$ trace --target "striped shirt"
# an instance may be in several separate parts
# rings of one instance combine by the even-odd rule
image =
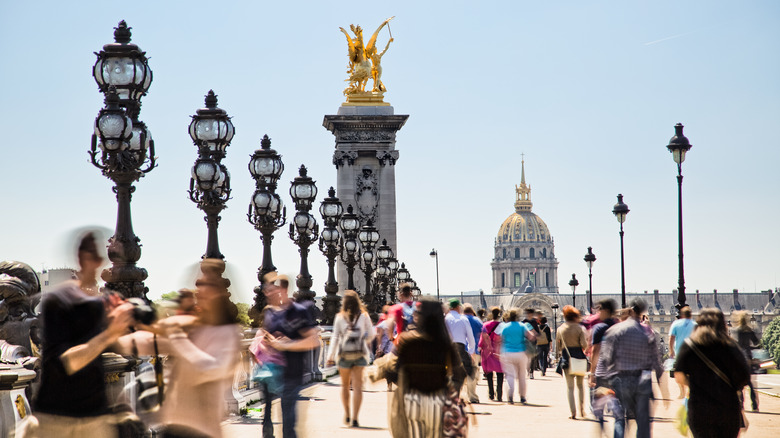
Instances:
[[[598,367],[605,367],[606,375],[613,375],[622,372],[632,372],[650,370],[655,370],[659,377],[663,372],[655,336],[652,330],[646,329],[633,317],[625,321],[614,325],[607,330],[599,357]]]

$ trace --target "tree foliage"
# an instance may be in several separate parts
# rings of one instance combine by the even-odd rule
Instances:
[[[249,317],[248,312],[250,308],[250,305],[245,303],[235,303],[238,310],[238,314],[237,318],[239,324],[245,327],[249,327],[251,325],[252,319]]]
[[[767,327],[763,334],[762,342],[764,347],[776,363],[780,363],[780,317],[776,317]]]

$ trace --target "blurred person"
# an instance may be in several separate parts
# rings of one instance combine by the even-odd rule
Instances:
[[[467,377],[466,384],[467,391],[470,403],[479,403],[479,399],[476,393],[476,388],[480,373],[479,371],[481,358],[478,340],[479,342],[483,327],[481,320],[477,317],[471,304],[467,303],[463,305],[463,316],[469,321],[476,344],[475,351],[471,358],[473,362],[473,373]]]
[[[268,341],[270,346],[284,354],[286,364],[283,374],[283,385],[281,399],[283,422],[283,438],[297,438],[295,427],[297,421],[296,410],[296,404],[303,382],[305,358],[306,353],[319,346],[318,328],[309,308],[304,305],[293,302],[289,296],[290,280],[286,275],[280,275],[275,272],[266,274],[263,292],[272,308],[265,314],[264,324],[268,333]]]
[[[131,304],[123,302],[114,294],[107,300],[95,296],[98,292],[97,273],[104,261],[97,248],[94,235],[88,232],[80,241],[77,254],[80,268],[77,280],[65,282],[55,290],[44,295],[41,305],[43,347],[40,384],[33,405],[38,423],[38,431],[31,431],[33,436],[45,438],[52,437],[79,438],[85,436],[100,438],[116,437],[117,433],[114,418],[110,411],[106,392],[104,368],[101,354],[114,346],[119,337],[125,334],[133,321]]]
[[[461,314],[462,308],[460,301],[454,298],[449,300],[449,311],[444,319],[448,331],[456,350],[459,354],[466,373],[466,378],[473,378],[475,369],[471,356],[475,354],[476,350],[476,344],[470,322]],[[455,388],[459,394],[464,382],[462,381],[455,381]]]
[[[443,434],[443,411],[447,395],[448,381],[463,382],[466,372],[461,363],[461,355],[454,347],[446,326],[439,302],[424,298],[416,304],[415,321],[416,330],[402,332],[397,347],[397,369],[399,376],[399,392],[406,421],[406,435],[410,438],[441,438]],[[395,414],[390,410],[391,419]]]
[[[674,359],[687,338],[691,335],[696,325],[692,318],[691,308],[686,305],[680,309],[680,318],[674,321],[671,325],[669,333],[669,346],[671,346],[669,353],[669,358]],[[678,382],[679,392],[678,398],[681,399],[686,397],[686,387]],[[670,371],[671,377],[674,377],[674,371]]]
[[[571,363],[570,358],[587,359],[584,352],[587,347],[586,337],[584,328],[579,324],[580,320],[580,312],[572,306],[567,305],[561,310],[565,321],[557,330],[556,339],[556,349],[559,360],[564,360],[564,363]],[[562,367],[567,386],[567,398],[571,414],[570,419],[577,419],[577,411],[575,405],[574,391],[575,379],[579,395],[579,406],[581,418],[585,417],[583,380],[585,376],[575,376],[570,373],[570,366]]]
[[[599,360],[608,371],[615,372],[610,384],[626,414],[631,413],[635,416],[637,427],[637,438],[649,438],[651,434],[650,413],[650,400],[652,393],[652,372],[656,371],[656,376],[659,380],[663,372],[655,335],[649,332],[640,324],[640,320],[647,308],[645,301],[637,298],[629,302],[629,316],[625,321],[615,324],[607,330],[599,356]],[[623,438],[625,430],[615,428],[615,438]]]
[[[688,403],[688,423],[694,438],[703,437],[711,438],[728,437],[738,437],[743,418],[741,404],[738,394],[750,379],[747,362],[737,343],[729,335],[723,314],[718,308],[708,308],[702,310],[697,320],[697,325],[690,337],[682,345],[677,357],[675,372],[675,380],[690,387]]]
[[[750,325],[748,312],[744,311],[740,311],[732,313],[735,327],[734,332],[737,339],[737,343],[742,351],[748,364],[748,368],[751,374],[751,378],[748,383],[753,411],[758,411],[758,396],[755,387],[754,377],[751,364],[752,358],[752,350],[758,347],[759,343],[758,337],[753,329]],[[744,398],[742,392],[740,392],[740,399]]]
[[[542,312],[538,312],[537,316],[539,323],[540,334],[537,339],[537,350],[538,364],[542,374],[542,376],[546,376],[546,372],[549,365],[549,355],[551,340],[552,340],[551,329],[547,323],[547,319]]]
[[[525,352],[528,357],[528,374],[530,379],[534,379],[534,375],[533,372],[539,368],[536,358],[537,354],[536,347],[536,341],[532,341]],[[524,310],[525,316],[521,323],[529,324],[533,331],[534,337],[538,340],[541,332],[539,328],[539,323],[536,317],[536,311],[532,308],[528,308]]]
[[[598,391],[604,388],[610,388],[610,380],[612,376],[599,360],[601,349],[603,339],[608,329],[619,321],[614,317],[617,305],[615,301],[611,299],[603,299],[596,304],[595,308],[599,322],[593,326],[592,332],[591,351],[591,358],[589,382],[589,386],[591,389],[593,412],[597,420],[602,428],[604,420],[603,410],[597,410],[595,406],[595,401]],[[624,415],[615,415],[616,422],[620,423],[617,427],[624,428]],[[620,404],[615,398],[614,403]]]
[[[600,436],[603,436],[605,428],[603,419],[607,414],[615,417],[616,421],[624,416],[622,409],[622,407],[616,397],[614,391],[607,387],[601,386],[593,391],[594,394],[592,408],[595,416],[599,419],[598,424],[599,424]]]
[[[488,384],[489,396],[489,400],[502,401],[504,375],[500,360],[501,344],[501,338],[495,331],[501,323],[502,312],[497,306],[490,309],[492,320],[484,324],[480,338],[479,347],[481,352],[482,366],[483,371]],[[496,373],[496,384],[494,392],[494,385],[493,374]]]
[[[535,341],[535,335],[530,324],[518,322],[518,313],[517,309],[513,309],[508,312],[508,322],[499,326],[496,330],[501,337],[501,367],[506,375],[509,388],[509,393],[507,399],[509,404],[514,404],[514,397],[515,382],[517,381],[520,398],[520,402],[524,404],[527,402],[526,379],[529,358],[526,353],[527,343]]]
[[[486,309],[482,308],[479,308],[476,313],[478,318],[480,319],[480,321],[484,323],[486,320],[487,314]]]
[[[402,283],[398,289],[397,295],[399,302],[391,307],[388,313],[388,317],[391,321],[389,324],[394,327],[392,333],[394,345],[398,343],[399,337],[403,332],[408,330],[414,325],[413,316],[415,308],[415,303],[413,299],[414,294],[410,283]]]
[[[376,342],[375,358],[379,358],[392,351],[393,346],[392,341],[393,322],[389,317],[389,311],[391,307],[390,305],[385,305],[382,310],[382,314],[380,315],[378,323],[375,326],[375,344]]]
[[[197,311],[196,307],[195,294],[193,290],[187,288],[183,288],[178,291],[178,295],[175,301],[179,306],[176,313],[178,315],[196,315]]]
[[[362,401],[363,369],[368,365],[369,353],[368,344],[374,331],[368,312],[356,292],[352,290],[348,290],[343,293],[342,309],[336,316],[333,327],[333,333],[328,354],[327,365],[332,366],[336,363],[334,358],[338,356],[338,365],[342,388],[341,396],[345,414],[345,423],[354,427],[359,427],[358,416]],[[353,392],[352,411],[350,416],[350,386]]]

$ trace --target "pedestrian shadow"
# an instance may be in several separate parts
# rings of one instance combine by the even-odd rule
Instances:
[[[367,430],[378,430],[376,431],[383,430],[388,430],[388,428],[384,427],[380,427],[362,426],[354,427],[346,426],[342,426],[342,429],[346,429]]]
[[[760,411],[756,412],[752,411],[745,411],[746,414],[757,415],[776,415],[780,416],[780,413],[776,412],[770,412]]]
[[[526,404],[520,403],[515,403],[515,407],[516,406],[524,407],[522,406],[530,407],[542,407],[546,408],[547,407],[551,407],[551,405],[538,404],[530,403],[524,403]]]

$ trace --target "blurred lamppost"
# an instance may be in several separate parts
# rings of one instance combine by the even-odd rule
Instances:
[[[284,166],[280,156],[271,146],[271,139],[265,134],[261,141],[261,149],[256,150],[251,156],[249,164],[249,171],[255,181],[256,188],[249,206],[247,217],[256,230],[260,231],[263,244],[263,255],[262,264],[258,271],[258,279],[261,285],[254,287],[254,304],[250,315],[256,322],[266,304],[266,298],[262,291],[263,283],[263,278],[266,273],[276,271],[272,261],[271,245],[273,238],[273,232],[282,227],[286,222],[286,208],[276,192],[277,183],[284,170]]]
[[[289,228],[289,236],[299,248],[301,258],[300,271],[296,280],[298,290],[295,295],[296,301],[300,302],[309,301],[314,301],[315,294],[311,289],[313,282],[308,269],[308,260],[309,246],[318,240],[319,229],[314,216],[309,213],[317,194],[317,189],[314,181],[308,176],[306,167],[302,164],[299,170],[299,176],[294,179],[291,184],[290,193],[296,208],[296,213]]]
[[[624,248],[623,241],[624,236],[623,225],[630,210],[627,205],[623,201],[623,194],[617,195],[618,203],[613,206],[613,213],[620,224],[620,233],[619,231],[620,239],[621,263],[621,301],[622,308],[626,308],[625,272],[624,263]]]
[[[388,267],[390,270],[390,275],[388,288],[386,297],[385,298],[385,303],[383,305],[389,302],[393,302],[397,294],[398,277],[397,276],[399,268],[399,264],[396,258],[392,257],[388,263]]]
[[[587,300],[588,312],[590,312],[593,306],[592,301],[592,295],[593,291],[592,284],[592,268],[593,264],[596,260],[596,256],[592,253],[592,247],[588,247],[588,252],[584,257],[584,261],[586,262],[589,272],[589,289],[587,295]]]
[[[683,181],[682,168],[682,164],[685,160],[686,154],[692,147],[689,141],[683,134],[684,126],[680,123],[675,124],[675,135],[671,138],[667,148],[672,154],[678,170],[677,180],[678,184],[678,303],[674,306],[679,310],[686,305],[683,254],[683,228],[682,197],[682,185]]]
[[[411,278],[409,271],[405,267],[405,263],[401,263],[400,267],[397,271],[396,276],[399,286],[404,283],[408,282]],[[392,297],[392,300],[394,303],[397,297]]]
[[[376,265],[376,256],[374,252],[374,248],[380,237],[379,233],[373,225],[371,220],[367,220],[369,221],[362,227],[358,233],[358,239],[361,245],[361,251],[359,265],[365,276],[365,289],[363,299],[367,307],[370,314],[376,314],[376,309],[373,291],[371,287],[371,277]]]
[[[347,273],[347,290],[356,290],[354,282],[354,274],[355,266],[358,262],[358,241],[357,236],[361,226],[359,218],[354,214],[351,203],[347,208],[347,212],[342,215],[339,221],[339,226],[343,235],[343,248],[341,252],[341,261],[345,264]]]
[[[90,154],[92,164],[113,182],[117,200],[117,221],[114,235],[109,239],[108,256],[112,263],[111,267],[104,270],[100,276],[106,281],[106,289],[117,291],[125,297],[146,297],[148,289],[143,282],[148,276],[146,269],[135,266],[141,255],[140,239],[133,232],[130,204],[135,182],[155,167],[154,143],[145,124],[139,120],[141,99],[147,92],[152,80],[152,73],[144,52],[131,42],[131,32],[125,21],[121,21],[114,31],[115,42],[104,45],[93,68],[93,76],[105,98],[105,106],[99,113],[95,121]]]
[[[189,129],[190,136],[198,150],[198,158],[193,166],[189,192],[190,198],[205,213],[208,230],[208,236],[206,252],[202,258],[225,259],[219,248],[217,227],[221,219],[219,215],[230,198],[230,175],[226,168],[221,162],[231,141],[234,134],[234,127],[225,111],[217,107],[217,97],[211,89],[205,97],[205,108],[199,109],[193,117]]]
[[[432,249],[430,253],[431,257],[435,258],[436,269],[437,291],[437,301],[441,300],[440,299],[439,282],[439,274],[438,257],[438,253],[436,249]]]
[[[324,288],[326,293],[323,299],[323,312],[324,316],[323,325],[332,325],[336,314],[339,310],[341,298],[337,295],[339,287],[335,277],[334,268],[336,259],[341,252],[341,235],[338,229],[339,221],[343,213],[343,208],[340,201],[335,195],[334,187],[330,187],[327,198],[322,201],[319,210],[322,217],[324,226],[319,241],[319,249],[326,257],[328,265],[328,278]]]
[[[551,340],[551,344],[556,345],[555,340],[556,335],[557,337],[557,311],[559,308],[559,304],[556,302],[551,305],[552,310],[553,308],[554,314],[554,318],[553,320],[554,324],[553,335],[553,339]]]
[[[569,284],[572,290],[572,295],[573,301],[572,306],[576,308],[576,288],[579,284],[578,279],[577,281],[576,277],[574,273],[572,275],[572,279],[570,280],[568,284]]]
[[[387,239],[383,239],[382,244],[376,250],[377,265],[376,272],[376,282],[375,289],[377,292],[375,295],[376,309],[380,310],[387,300],[388,291],[392,273],[390,263],[394,256],[392,249],[387,243]]]

